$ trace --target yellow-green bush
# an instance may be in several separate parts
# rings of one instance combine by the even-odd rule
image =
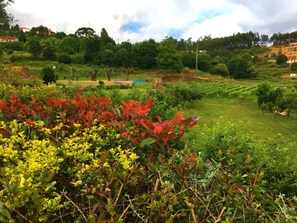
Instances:
[[[219,163],[204,163],[200,157],[189,150],[175,151],[167,158],[160,153],[157,159],[144,165],[138,164],[138,156],[135,152],[135,148],[126,148],[124,138],[116,130],[116,126],[107,126],[94,122],[90,127],[82,129],[80,123],[69,126],[65,124],[59,124],[52,128],[46,128],[42,121],[19,123],[15,120],[8,123],[0,122],[0,222],[154,222],[200,222],[208,220],[212,222],[219,221],[230,222],[235,221],[266,222],[276,218],[276,222],[296,222],[296,211],[293,207],[296,200],[280,197],[274,202],[272,193],[266,196],[261,182],[262,172],[249,173],[235,172],[228,167]],[[287,205],[289,200],[292,207]],[[228,162],[232,165],[232,158]]]
[[[41,84],[37,86],[29,86],[27,85],[19,87],[13,86],[14,85],[0,83],[0,98],[3,99],[9,99],[11,95],[16,95],[16,97],[21,99],[23,101],[27,101],[31,99],[32,96],[38,100],[43,100],[52,96],[54,97],[61,96],[61,92],[57,87],[55,84],[51,84],[47,85]]]

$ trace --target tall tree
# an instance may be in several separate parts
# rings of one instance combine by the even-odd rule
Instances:
[[[48,37],[49,35],[50,30],[46,27],[41,25],[37,27],[32,27],[30,31],[30,35],[33,36],[37,36],[43,38]]]
[[[179,53],[176,49],[176,40],[171,37],[167,37],[161,42],[159,48],[158,46],[159,53],[157,57],[157,61],[159,68],[176,72],[180,72],[183,66],[182,64],[181,57]]]
[[[109,36],[105,28],[102,28],[100,38],[101,49],[110,48],[114,47],[116,45],[114,40],[110,37]]]
[[[135,66],[136,66],[143,69],[151,69],[156,67],[157,65],[156,56],[157,58],[158,52],[158,44],[155,40],[151,39],[141,42],[137,43],[133,46],[135,53]]]
[[[75,33],[76,36],[78,37],[82,37],[91,38],[95,36],[95,32],[92,28],[88,27],[82,27],[78,29]]]
[[[14,2],[13,0],[0,0],[0,25],[2,25],[6,23],[9,24],[13,21],[13,17],[7,13],[6,9],[5,8],[10,4]]]
[[[60,43],[59,45],[59,49],[64,53],[71,54],[77,53],[79,49],[79,45],[78,38],[76,37],[72,37],[66,36],[68,37],[63,38]]]

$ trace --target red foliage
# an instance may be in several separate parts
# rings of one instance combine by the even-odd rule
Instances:
[[[3,121],[10,121],[14,119],[20,121],[24,121],[31,125],[38,119],[45,120],[48,127],[52,127],[60,123],[64,123],[68,125],[75,123],[79,123],[84,128],[92,125],[95,119],[97,124],[98,123],[111,127],[116,128],[116,131],[120,133],[130,146],[139,146],[144,139],[151,138],[155,141],[154,146],[157,150],[160,146],[165,149],[176,145],[186,130],[196,125],[197,118],[193,117],[186,119],[179,113],[174,119],[164,121],[158,116],[158,122],[152,122],[152,117],[148,115],[153,101],[152,99],[148,100],[146,104],[138,103],[133,100],[129,102],[122,102],[122,107],[112,107],[112,102],[109,98],[105,98],[98,96],[85,97],[80,94],[76,94],[73,98],[67,100],[63,99],[48,98],[44,101],[36,100],[33,96],[27,104],[23,103],[13,94],[9,100],[0,100],[0,110]]]

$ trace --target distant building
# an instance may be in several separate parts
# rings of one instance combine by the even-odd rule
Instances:
[[[28,28],[24,27],[20,27],[20,31],[21,30],[24,32],[29,32],[31,30]]]
[[[273,53],[277,55],[280,53],[284,54],[288,59],[287,63],[291,64],[292,63],[297,62],[297,42],[292,42],[294,43],[290,43],[289,46],[283,47],[270,47],[270,57]]]
[[[290,43],[289,46],[283,48],[282,53],[287,56],[288,60],[287,64],[288,63],[292,63],[297,62],[297,42],[293,42],[295,43]]]
[[[18,38],[14,36],[0,36],[0,42],[14,42],[18,41]]]

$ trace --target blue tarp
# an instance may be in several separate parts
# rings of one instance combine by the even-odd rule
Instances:
[[[147,80],[141,79],[136,79],[138,80],[133,80],[133,82],[140,83],[142,83],[146,81]]]

